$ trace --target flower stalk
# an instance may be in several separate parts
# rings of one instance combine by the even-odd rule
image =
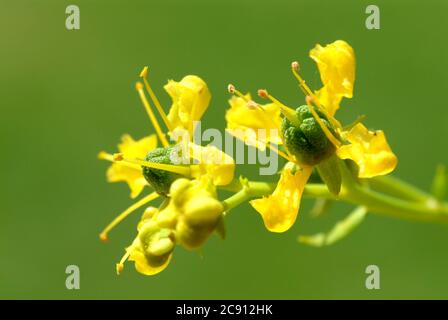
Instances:
[[[323,183],[308,183],[305,188],[302,196],[308,198],[338,200],[346,202],[354,205],[366,207],[369,212],[405,220],[421,222],[448,223],[448,203],[438,201],[431,195],[397,178],[390,176],[380,176],[369,179],[368,183],[364,183],[364,181],[357,179],[349,169],[344,161],[339,160],[339,164],[342,174],[342,189],[340,195],[336,196],[329,191],[327,185]],[[227,211],[228,211],[245,202],[257,197],[268,196],[275,188],[276,184],[274,183],[255,181],[247,181],[243,183],[236,178],[230,185],[221,188],[236,193],[222,202]]]

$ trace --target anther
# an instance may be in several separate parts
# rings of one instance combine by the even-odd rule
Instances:
[[[140,71],[139,77],[144,78],[146,78],[148,73],[148,68],[146,65],[141,72]]]
[[[291,63],[291,67],[294,71],[298,72],[300,68],[299,62],[298,61],[294,61]]]
[[[124,155],[121,153],[116,153],[114,154],[113,155],[113,161],[122,161],[124,159]]]
[[[122,263],[117,263],[116,265],[116,269],[117,275],[119,275],[123,272],[124,268],[124,264]]]
[[[109,238],[107,234],[103,233],[102,232],[99,236],[100,240],[105,243],[106,242],[108,242]]]
[[[227,89],[230,94],[236,93],[235,92],[235,86],[232,84],[228,84],[228,85]]]
[[[143,90],[143,84],[141,82],[137,82],[136,85],[136,90],[138,91]]]
[[[259,89],[257,92],[258,96],[259,96],[266,99],[267,98],[269,98],[269,92],[268,94],[267,90],[263,89]]]

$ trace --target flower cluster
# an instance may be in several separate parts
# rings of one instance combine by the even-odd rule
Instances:
[[[317,199],[315,212],[320,213],[333,201],[344,201],[358,206],[351,214],[327,233],[299,237],[299,241],[316,246],[332,244],[347,234],[361,222],[368,210],[414,220],[448,221],[448,208],[441,198],[431,196],[385,175],[393,171],[398,162],[382,130],[370,130],[363,124],[364,116],[345,126],[334,116],[344,98],[352,98],[355,78],[355,56],[352,47],[344,41],[339,40],[325,46],[317,45],[310,52],[310,56],[317,64],[323,86],[317,90],[311,90],[301,76],[298,62],[291,63],[291,70],[305,96],[305,103],[294,109],[281,102],[264,89],[258,91],[259,97],[270,100],[266,105],[255,102],[249,93],[243,95],[233,84],[227,87],[232,96],[229,101],[230,107],[226,112],[227,132],[248,145],[264,150],[268,148],[286,160],[277,182],[251,181],[243,177],[235,178],[235,162],[231,157],[214,146],[201,146],[192,142],[196,122],[200,120],[208,107],[211,95],[205,82],[197,76],[189,75],[178,82],[171,80],[164,87],[173,102],[167,115],[149,83],[147,66],[140,74],[142,81],[137,83],[136,89],[156,133],[136,140],[129,135],[124,135],[116,153],[100,152],[99,158],[113,162],[106,173],[110,182],[125,181],[131,190],[131,198],[136,198],[146,189],[152,190],[116,217],[99,235],[105,242],[111,229],[133,212],[147,205],[137,229],[138,234],[117,265],[117,273],[122,272],[125,260],[134,261],[137,271],[146,275],[152,275],[166,269],[177,244],[191,251],[200,248],[213,233],[225,237],[225,214],[241,203],[248,202],[260,214],[267,229],[272,232],[284,232],[291,228],[298,216],[301,199],[304,194]],[[234,192],[230,197],[220,200],[219,189]],[[438,175],[438,185],[447,185],[442,173]],[[163,199],[159,207],[149,204],[157,198]],[[259,128],[270,134],[260,135]],[[167,130],[158,123],[159,117]],[[438,195],[442,187],[438,187]]]

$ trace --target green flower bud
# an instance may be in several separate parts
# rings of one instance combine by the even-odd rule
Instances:
[[[282,121],[282,125],[281,129],[286,147],[290,153],[294,155],[298,160],[301,163],[309,165],[315,165],[335,153],[335,148],[333,145],[328,139],[318,123],[312,115],[307,104],[296,108],[296,115],[298,120],[299,126],[294,125],[292,122],[285,117]],[[334,135],[334,130],[324,114],[316,110],[318,115],[322,121]]]
[[[168,193],[172,182],[181,177],[181,175],[158,169],[143,167],[143,175],[150,185],[160,194],[166,196]],[[179,152],[179,148],[172,146],[162,148],[157,148],[149,152],[145,158],[146,161],[163,164],[173,164],[170,157],[173,152]]]

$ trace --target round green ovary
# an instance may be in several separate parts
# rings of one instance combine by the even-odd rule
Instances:
[[[155,190],[157,192],[162,195],[167,196],[171,185],[174,181],[182,176],[178,174],[158,169],[143,167],[143,174],[145,178],[148,182]],[[146,161],[155,163],[164,164],[173,164],[170,158],[171,152],[179,152],[175,147],[170,146],[165,148],[157,148],[149,152],[145,158]]]
[[[300,123],[298,127],[292,124],[290,120],[284,118],[282,122],[282,132],[286,148],[292,154],[298,159],[299,163],[310,165],[315,165],[332,155],[334,153],[335,149],[333,145],[325,135],[319,124],[314,118],[311,113],[308,106],[304,105],[296,108],[296,114],[297,118]],[[319,112],[317,112],[321,120],[329,129],[333,134],[333,129],[323,114]]]

